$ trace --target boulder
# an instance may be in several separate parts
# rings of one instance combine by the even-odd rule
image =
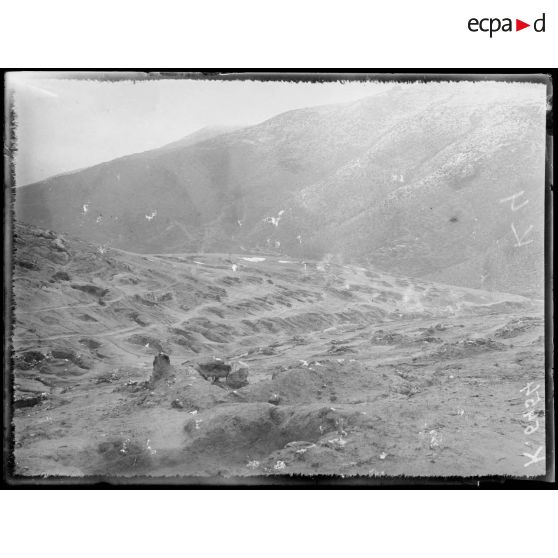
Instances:
[[[247,365],[241,361],[237,362],[227,362],[222,359],[214,357],[212,360],[196,364],[197,372],[206,380],[217,384],[223,377],[227,386],[233,389],[237,389],[248,385],[248,375],[249,371]]]
[[[167,354],[163,352],[159,352],[155,357],[153,361],[153,370],[151,378],[151,382],[155,383],[156,382],[163,379],[169,379],[174,377],[174,370],[170,363],[170,358]]]
[[[226,384],[233,389],[237,389],[248,385],[248,378],[249,370],[248,366],[240,361],[232,365],[232,369],[226,378]]]
[[[197,371],[204,379],[213,381],[214,383],[223,378],[227,378],[232,370],[232,366],[219,358],[214,358],[210,361],[199,363],[196,366]]]

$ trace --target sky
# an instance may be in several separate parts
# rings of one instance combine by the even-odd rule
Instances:
[[[155,148],[179,139],[206,126],[227,125],[253,125],[286,111],[311,106],[352,101],[384,91],[394,85],[370,82],[330,83],[308,83],[192,80],[106,81],[70,79],[49,74],[17,73],[8,74],[7,90],[13,92],[17,122],[16,186],[21,186],[58,174],[90,166],[122,156]]]

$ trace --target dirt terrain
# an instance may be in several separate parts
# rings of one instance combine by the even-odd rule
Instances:
[[[543,459],[525,467],[531,454],[544,455],[544,326],[542,302],[515,295],[469,289],[390,275],[374,268],[349,265],[333,258],[304,262],[271,253],[221,254],[135,254],[88,243],[27,226],[17,226],[14,283],[16,302],[14,338],[14,411],[16,475],[186,476],[320,474],[389,476],[402,475],[542,475],[546,466]],[[196,365],[216,358],[249,367],[248,385],[234,390],[224,382],[211,383],[197,372]],[[150,385],[153,358],[161,350],[169,355],[175,377]]]

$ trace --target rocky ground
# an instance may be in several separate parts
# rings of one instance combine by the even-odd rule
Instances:
[[[14,337],[14,394],[15,472],[19,475],[180,476],[322,474],[383,476],[408,475],[543,475],[546,463],[528,455],[544,456],[544,326],[542,302],[518,296],[423,282],[337,261],[303,262],[272,254],[192,254],[138,255],[87,243],[26,226],[17,226],[14,280],[16,303]],[[198,373],[199,365],[216,359],[248,369],[248,386],[234,388],[224,380],[214,383]],[[169,355],[173,374],[151,383],[153,357],[161,351]]]

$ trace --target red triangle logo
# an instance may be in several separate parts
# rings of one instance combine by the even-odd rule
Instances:
[[[516,19],[516,31],[519,31],[528,27],[530,27],[530,24],[523,22],[522,20]]]

